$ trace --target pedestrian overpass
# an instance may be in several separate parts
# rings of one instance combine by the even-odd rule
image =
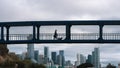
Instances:
[[[1,29],[0,36],[0,44],[18,44],[35,43],[120,43],[120,35],[119,31],[118,33],[103,33],[103,27],[107,25],[115,25],[120,26],[120,21],[118,20],[90,20],[88,21],[27,21],[11,22],[0,22],[0,31]],[[62,37],[62,39],[55,39],[53,37],[54,33],[40,33],[40,27],[42,26],[65,26],[66,32],[64,33],[59,33],[58,36],[60,38]],[[94,25],[99,26],[99,32],[93,33],[71,33],[71,27],[75,25],[82,25],[80,26],[89,25]],[[32,34],[10,34],[10,28],[13,27],[26,27],[28,26],[33,27],[32,30]],[[32,38],[28,39],[29,35]],[[120,29],[115,29],[118,30]]]

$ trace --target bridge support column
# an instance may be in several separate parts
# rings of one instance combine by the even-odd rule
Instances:
[[[9,32],[10,26],[6,26],[6,39],[8,42],[9,38]]]
[[[37,40],[39,40],[39,39],[40,35],[39,37],[40,33],[40,26],[41,25],[37,26]]]
[[[99,40],[103,40],[103,36],[102,38],[103,34],[103,26],[105,25],[99,25]]]
[[[34,24],[33,27],[33,40],[36,40],[36,28]]]
[[[4,41],[4,28],[5,27],[1,26],[1,40]]]
[[[71,25],[66,25],[66,40],[70,40],[71,38]]]

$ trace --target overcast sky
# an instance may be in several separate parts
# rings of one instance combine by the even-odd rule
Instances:
[[[120,18],[120,1],[118,0],[0,0],[0,21],[39,21],[44,20],[42,21],[51,20],[119,20]],[[35,44],[35,49],[40,51],[41,54],[43,54],[43,47],[45,46],[49,46],[51,52],[52,51],[57,51],[62,49],[65,50],[66,59],[70,59],[73,61],[77,60],[76,59],[76,55],[77,53],[81,53],[85,55],[86,56],[92,52],[95,46],[96,47],[100,47],[100,49],[101,61],[103,66],[108,63],[112,63],[117,65],[120,61],[120,57],[119,59],[120,54],[119,49],[120,51],[120,44]],[[88,28],[90,29],[86,29],[86,27],[74,26],[72,27],[72,31],[73,33],[90,32],[97,32],[98,30],[98,26],[90,27]],[[11,52],[21,53],[25,51],[26,51],[26,44],[22,44],[24,45],[9,45],[8,48],[9,48]],[[61,29],[60,29],[61,27],[49,27],[46,29],[46,27],[41,27],[41,32],[45,32],[48,28],[52,34],[53,31],[54,33],[54,29],[58,29],[59,32],[63,32],[64,34],[64,26],[62,26],[63,28]],[[30,28],[25,31],[19,30],[22,28],[15,28],[17,29],[11,28],[10,31],[11,29],[11,33],[31,33],[31,27],[27,27]],[[105,29],[104,32],[119,32],[120,30],[116,30],[114,26],[105,26],[104,29]],[[116,28],[118,29],[120,28],[118,25]],[[76,51],[71,51],[74,49]]]

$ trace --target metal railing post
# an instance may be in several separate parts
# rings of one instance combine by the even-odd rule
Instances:
[[[66,26],[66,40],[70,40],[71,38],[71,25],[69,24],[67,25]]]
[[[103,26],[105,25],[99,25],[99,39],[97,40],[103,40]]]
[[[33,40],[37,39],[36,38],[36,28],[34,24],[33,26]]]
[[[6,26],[6,40],[9,41],[9,32],[10,26]]]
[[[39,40],[40,36],[40,26],[41,25],[37,26],[37,40]]]

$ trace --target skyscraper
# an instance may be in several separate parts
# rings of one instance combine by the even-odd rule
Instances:
[[[62,66],[61,62],[62,64],[61,60],[62,62],[61,57],[60,55],[57,55],[57,64],[60,66]]]
[[[45,46],[44,49],[44,63],[47,64],[49,60],[49,52],[48,47]]]
[[[64,56],[64,52],[65,51],[61,50],[59,51],[59,55]]]
[[[95,53],[95,64],[96,68],[100,68],[100,53],[99,48],[96,48],[94,49]]]
[[[66,61],[65,62],[65,68],[73,68],[73,65],[70,60]]]
[[[80,64],[80,54],[77,54],[77,57],[76,66],[79,66]]]
[[[21,59],[24,60],[26,57],[27,59],[27,52],[23,52],[22,55]]]
[[[43,64],[44,62],[44,56],[43,55],[39,55],[39,64]]]
[[[62,67],[64,68],[65,62],[64,51],[65,50],[60,50],[59,52],[62,63]]]
[[[81,54],[77,54],[77,66],[81,64],[86,62],[86,60],[85,56]]]
[[[27,54],[29,59],[34,59],[34,44],[27,44]],[[27,39],[30,40],[32,39],[32,35],[30,34]]]
[[[94,59],[95,61],[95,52],[93,50],[92,55],[92,62],[93,66],[95,63]]]
[[[94,52],[93,50],[92,55],[93,64],[95,67],[96,68],[100,68],[100,53],[99,48],[94,48]]]
[[[93,64],[92,63],[92,55],[88,55],[86,62],[89,63]]]
[[[34,52],[34,58],[38,63],[39,59],[39,51],[37,50],[35,51]]]
[[[64,68],[65,62],[64,52],[65,51],[61,50],[60,49],[59,54],[57,57],[57,64],[61,66],[63,68]]]
[[[57,55],[56,52],[51,52],[51,58],[54,64],[56,64],[57,59]]]
[[[80,64],[85,63],[86,63],[86,57],[84,55],[80,54]]]

